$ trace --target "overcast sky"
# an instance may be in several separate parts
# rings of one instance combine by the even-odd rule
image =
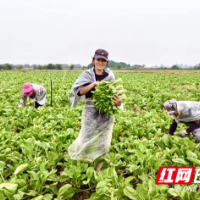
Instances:
[[[89,64],[96,49],[103,48],[109,52],[109,59],[119,62],[125,62],[131,64],[144,64],[148,66],[164,64],[169,66],[178,63],[195,64],[200,63],[200,0],[0,0],[0,63],[26,64],[44,64],[53,63],[80,64],[85,65]]]

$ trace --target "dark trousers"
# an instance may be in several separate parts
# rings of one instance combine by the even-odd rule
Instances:
[[[186,130],[189,132],[191,132],[196,139],[196,143],[200,143],[200,125],[196,123],[194,123]]]
[[[38,104],[40,103],[35,102],[35,107],[36,109],[41,106],[43,105]]]

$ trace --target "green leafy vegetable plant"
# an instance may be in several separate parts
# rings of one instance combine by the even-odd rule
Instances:
[[[127,90],[125,90],[122,84],[122,79],[120,78],[115,81],[106,81],[102,82],[97,86],[93,95],[93,99],[92,101],[95,105],[95,106],[99,111],[101,113],[105,113],[109,116],[117,113],[119,109],[113,104],[115,100],[111,99],[115,96],[116,93],[122,100],[125,99],[126,99],[126,94]]]

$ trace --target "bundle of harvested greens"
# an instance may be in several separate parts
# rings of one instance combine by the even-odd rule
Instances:
[[[114,114],[118,112],[119,109],[113,104],[114,100],[112,98],[117,94],[122,100],[126,98],[126,94],[125,96],[126,91],[123,87],[121,78],[120,78],[115,81],[108,81],[102,82],[97,86],[96,87],[92,98],[92,102],[94,102],[95,106],[99,111],[101,113],[105,113],[109,116]]]

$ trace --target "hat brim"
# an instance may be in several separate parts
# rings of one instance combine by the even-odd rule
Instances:
[[[96,59],[101,59],[99,58],[106,60],[107,61],[109,60],[105,57],[101,55],[97,55],[93,57]]]
[[[32,91],[32,88],[31,87],[27,89],[24,89],[20,92],[23,93],[28,93]]]
[[[27,92],[26,97],[30,97],[33,93],[33,91],[32,91],[28,93]]]

